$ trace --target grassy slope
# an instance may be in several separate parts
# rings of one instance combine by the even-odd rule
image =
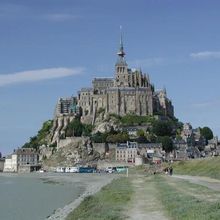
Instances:
[[[207,176],[213,178],[220,179],[220,157],[216,157],[218,158],[209,158],[196,160],[184,161],[178,162],[173,165],[174,169],[174,173],[177,174],[195,175],[198,176]]]
[[[213,219],[215,220],[220,219],[220,193],[199,185],[190,183],[186,181],[162,176],[151,176],[151,180],[157,187],[158,191],[155,195],[161,202],[171,219],[184,220],[200,220]],[[121,178],[116,180],[115,180],[110,184],[105,187],[99,192],[93,196],[87,197],[81,204],[81,205],[70,214],[67,220],[74,220],[78,219],[85,220],[87,219],[92,220],[98,220],[123,219],[127,218],[123,214],[131,199],[134,189],[131,183],[131,178]],[[180,162],[173,164],[174,169],[174,173],[193,175],[207,176],[220,179],[220,158],[208,158],[210,159],[195,160]],[[131,169],[129,172],[131,175],[135,173],[138,174],[144,178],[150,174],[143,172],[143,166],[135,169]],[[150,184],[146,184],[146,186]]]
[[[132,193],[132,188],[129,179],[124,177],[119,179],[113,180],[114,181],[110,184],[102,188],[102,190],[96,194],[95,195],[86,197],[84,201],[80,204],[80,206],[73,211],[67,218],[67,220],[79,220],[77,219],[84,220],[107,220],[120,219],[124,219],[123,214],[122,214],[124,209],[129,201],[130,201]]]
[[[211,219],[216,220],[220,219],[220,193],[209,189],[205,187],[196,185],[197,184],[192,184],[186,181],[181,180],[177,180],[173,178],[159,176],[155,178],[155,182],[160,193],[159,196],[163,204],[166,209],[168,214],[172,219],[179,220],[206,220]]]

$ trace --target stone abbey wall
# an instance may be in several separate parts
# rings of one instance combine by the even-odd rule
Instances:
[[[98,111],[103,110],[107,113],[113,113],[122,116],[129,114],[134,114],[142,116],[151,115],[159,115],[163,116],[174,117],[174,109],[172,103],[168,98],[165,90],[158,91],[156,92],[153,85],[151,84],[149,75],[144,73],[140,70],[133,70],[129,68],[125,60],[125,54],[122,40],[120,44],[119,52],[117,53],[118,57],[115,67],[114,77],[102,77],[94,78],[92,82],[92,87],[88,88],[83,88],[78,92],[78,96],[67,99],[60,98],[56,107],[55,116],[53,142],[60,136],[65,129],[66,125],[72,120],[69,117],[81,116],[81,120],[85,123],[90,123],[95,124],[96,117]]]

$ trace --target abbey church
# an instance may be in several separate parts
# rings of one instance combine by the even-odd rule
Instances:
[[[174,111],[172,103],[167,97],[166,90],[155,91],[153,86],[150,81],[149,75],[144,73],[140,70],[131,70],[126,62],[122,38],[121,35],[119,50],[117,54],[117,60],[115,66],[115,70],[114,77],[101,77],[93,79],[91,88],[83,88],[78,92],[78,96],[64,99],[62,97],[58,102],[56,108],[56,117],[74,114],[80,114],[82,119],[91,122],[93,121],[97,112],[101,109],[107,113],[113,113],[122,116],[128,114],[134,114],[142,116],[149,115],[159,115],[173,117],[174,115]]]

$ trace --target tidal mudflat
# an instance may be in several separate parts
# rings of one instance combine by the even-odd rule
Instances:
[[[0,174],[0,187],[1,203],[0,207],[1,219],[14,220],[14,219],[31,220],[52,219],[56,218],[63,219],[82,201],[85,196],[92,194],[99,190],[103,186],[111,181],[115,177],[110,175],[106,176],[105,174],[101,175],[97,174],[67,174],[45,173],[35,173],[33,174],[24,174],[20,175],[16,174]]]

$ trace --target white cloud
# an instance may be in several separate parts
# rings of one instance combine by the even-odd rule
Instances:
[[[190,56],[191,57],[195,59],[220,59],[220,51],[202,51],[204,52],[191,53]]]
[[[47,80],[52,79],[65,77],[75,75],[82,74],[84,70],[83,68],[65,68],[59,67],[61,68],[51,68],[47,69],[31,70],[27,71],[19,72],[8,74],[4,74],[0,75],[0,87],[12,84],[15,84],[29,82],[34,82],[43,80]]]
[[[142,67],[147,67],[161,65],[165,64],[165,59],[160,57],[156,57],[154,58],[138,59],[137,60],[129,61],[129,63],[132,67],[133,66],[137,68]]]

